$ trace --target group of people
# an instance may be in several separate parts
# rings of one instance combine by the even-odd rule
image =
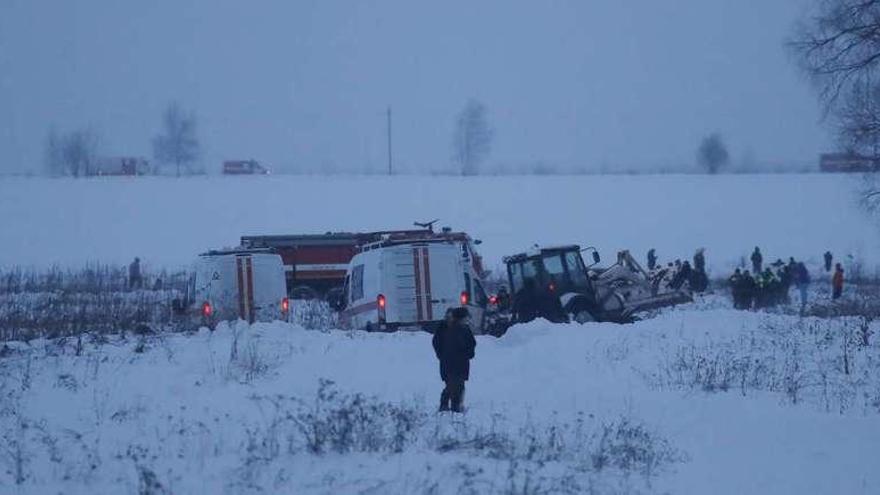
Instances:
[[[786,264],[780,259],[764,267],[762,252],[756,246],[750,258],[752,265],[752,271],[737,268],[729,280],[735,309],[756,309],[791,303],[790,290],[793,285],[799,292],[801,311],[805,309],[808,302],[808,289],[811,283],[811,275],[805,264],[797,261],[792,256]],[[832,296],[835,300],[842,296],[844,280],[843,269],[840,263],[836,263],[832,280]],[[833,257],[829,251],[823,255],[826,271],[831,272]]]
[[[676,290],[681,289],[686,282],[693,292],[704,292],[708,287],[709,281],[706,269],[705,249],[701,248],[696,251],[693,257],[693,262],[677,259],[673,262],[669,262],[666,266],[659,265],[656,251],[653,247],[647,254],[647,268],[652,278],[655,282],[655,290],[661,285]]]

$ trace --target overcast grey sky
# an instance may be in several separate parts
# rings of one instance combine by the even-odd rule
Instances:
[[[106,153],[151,156],[150,139],[157,132],[161,108],[173,98],[195,109],[200,119],[204,166],[215,171],[223,158],[256,157],[280,169],[293,166],[350,170],[383,169],[385,161],[384,111],[390,103],[395,115],[395,158],[403,168],[449,168],[453,118],[469,96],[485,102],[497,134],[491,163],[522,163],[539,160],[576,167],[645,167],[692,164],[699,137],[717,129],[726,136],[735,163],[750,155],[758,162],[809,162],[830,145],[814,95],[790,63],[781,43],[807,3],[802,0],[740,0],[420,1],[410,0],[350,1],[312,0],[248,1],[0,0],[0,171],[41,167],[43,141],[50,124],[64,130],[87,125],[101,132]]]

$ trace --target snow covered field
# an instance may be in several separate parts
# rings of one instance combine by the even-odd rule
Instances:
[[[880,490],[880,474],[870,461],[880,456],[880,346],[859,347],[842,337],[857,330],[849,322],[694,308],[669,311],[652,320],[631,324],[549,325],[540,321],[514,328],[503,338],[480,337],[467,393],[468,412],[464,416],[435,414],[440,384],[429,335],[421,333],[376,334],[308,331],[288,323],[224,326],[212,334],[116,338],[103,343],[74,340],[11,345],[0,362],[0,434],[0,492],[9,493],[571,493],[874,494]]]
[[[479,337],[463,416],[435,414],[441,384],[428,334],[419,333],[376,334],[307,330],[296,324],[236,324],[194,334],[100,335],[0,344],[0,493],[478,493],[875,494],[880,492],[880,473],[872,466],[880,451],[880,324],[864,327],[858,319],[826,319],[733,311],[725,297],[709,296],[705,301],[661,312],[656,318],[632,324],[551,325],[541,321],[513,327],[503,338]],[[535,242],[595,245],[609,260],[616,249],[631,248],[640,259],[653,246],[661,257],[690,257],[695,247],[706,246],[711,270],[721,277],[758,243],[769,260],[794,256],[816,265],[827,248],[842,260],[851,255],[871,269],[880,266],[880,242],[875,223],[858,209],[853,194],[857,177],[816,175],[496,177],[224,177],[75,180],[0,178],[0,267],[125,263],[139,255],[151,269],[181,267],[204,249],[233,245],[241,234],[382,230],[437,218],[484,241],[480,248],[490,266]],[[815,276],[814,296],[826,298],[827,285]],[[867,346],[860,340],[865,327],[874,333]]]
[[[178,268],[190,262],[194,255],[207,249],[235,245],[242,234],[311,233],[409,228],[413,222],[439,218],[443,224],[467,231],[485,242],[480,248],[491,268],[499,264],[501,257],[540,243],[578,243],[597,246],[609,261],[617,249],[629,248],[640,258],[653,246],[662,260],[691,256],[696,247],[706,247],[710,267],[723,272],[760,244],[767,260],[791,256],[817,262],[827,248],[841,258],[849,253],[875,267],[880,265],[880,238],[872,223],[855,205],[856,176],[808,174],[794,175],[547,176],[539,177],[306,176],[159,178],[108,178],[91,180],[0,178],[0,267],[18,265],[44,267],[54,263],[79,266],[88,261],[122,264],[139,255],[150,268]]]

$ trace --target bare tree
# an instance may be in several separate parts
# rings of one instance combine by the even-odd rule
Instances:
[[[48,172],[53,175],[69,175],[76,177],[93,173],[97,159],[99,138],[97,133],[90,129],[81,129],[60,135],[53,127],[49,132],[46,140],[44,154],[45,164]]]
[[[819,0],[806,21],[799,24],[794,36],[788,43],[803,70],[820,89],[822,98],[830,108],[847,88],[870,75],[880,62],[880,0]]]
[[[49,175],[56,176],[65,175],[66,171],[63,156],[63,139],[55,127],[51,127],[46,137],[44,153],[44,164],[46,171]]]
[[[818,88],[827,115],[833,115],[837,122],[838,138],[844,146],[871,157],[876,165],[880,160],[880,125],[877,120],[880,115],[880,90],[872,75],[880,65],[880,0],[820,0],[806,21],[799,25],[793,38],[788,44],[803,71]],[[880,185],[874,173],[866,176],[862,199],[869,208],[877,208],[880,197]]]
[[[189,170],[189,165],[197,159],[199,152],[199,143],[196,133],[197,122],[194,112],[187,112],[176,102],[172,102],[167,107],[162,117],[163,133],[156,136],[153,140],[153,146],[154,158],[161,163],[174,164],[176,168],[176,175],[180,177],[182,165]]]
[[[487,157],[491,150],[491,146],[494,134],[488,123],[486,107],[480,102],[471,98],[457,117],[453,140],[453,159],[461,168],[462,175],[477,175],[480,163]]]
[[[845,149],[873,159],[876,167],[880,156],[880,86],[866,84],[853,85],[848,92],[835,106],[836,131],[841,145]]]
[[[716,174],[720,169],[728,164],[729,160],[729,153],[719,133],[715,133],[703,138],[697,151],[697,160],[699,165],[711,174]]]

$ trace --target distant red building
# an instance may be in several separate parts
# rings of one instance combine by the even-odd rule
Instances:
[[[852,152],[845,152],[841,153],[826,153],[820,155],[820,171],[832,173],[858,173],[878,171],[878,164],[872,158]]]

